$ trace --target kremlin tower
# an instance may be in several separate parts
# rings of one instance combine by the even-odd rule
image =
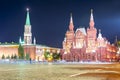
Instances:
[[[26,22],[24,30],[24,41],[25,43],[23,44],[28,45],[32,44],[32,38],[31,27],[29,14],[29,9],[27,7],[27,13]]]
[[[50,54],[55,53],[59,54],[60,50],[59,48],[50,47],[41,45],[40,44],[36,44],[36,38],[34,37],[33,41],[32,38],[32,31],[30,19],[29,8],[27,8],[26,11],[27,11],[26,14],[26,19],[24,29],[24,38],[23,40],[20,36],[19,40],[19,44],[17,43],[11,42],[13,43],[7,43],[7,42],[0,44],[0,59],[1,59],[3,55],[5,58],[11,57],[15,55],[15,56],[19,57],[19,52],[18,48],[19,50],[19,45],[21,45],[23,47],[24,51],[24,56],[25,58],[29,56],[30,59],[33,60],[40,61],[44,61],[45,59],[44,54],[45,52],[49,52]]]

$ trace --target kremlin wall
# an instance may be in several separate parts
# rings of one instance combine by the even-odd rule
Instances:
[[[18,58],[18,51],[19,45],[23,45],[21,46],[23,47],[25,56],[26,56],[26,54],[30,54],[29,55],[32,60],[40,61],[44,61],[45,59],[44,54],[45,52],[54,53],[60,53],[60,49],[59,48],[55,48],[41,45],[37,44],[36,45],[36,41],[35,36],[33,40],[32,39],[32,32],[31,32],[32,30],[30,20],[29,10],[27,7],[26,23],[25,21],[24,32],[24,36],[23,41],[20,36],[19,41],[19,43],[18,44],[11,42],[13,43],[6,43],[8,42],[4,43],[0,43],[0,59],[2,59],[3,54],[5,57],[5,58],[9,56],[10,57],[13,55],[17,55]]]
[[[9,56],[16,55],[18,56],[18,49],[19,45],[21,45],[23,46],[25,55],[28,54],[29,54],[31,59],[33,60],[40,61],[44,61],[45,59],[44,53],[47,52],[51,53],[49,54],[56,53],[60,54],[60,60],[73,61],[116,61],[117,59],[117,48],[114,44],[110,44],[110,42],[104,37],[103,37],[100,28],[99,30],[95,28],[95,24],[93,16],[93,11],[91,10],[90,20],[89,25],[89,26],[86,30],[84,27],[78,28],[75,30],[74,31],[74,26],[72,16],[72,14],[71,13],[70,20],[70,21],[68,29],[65,34],[65,37],[62,43],[63,47],[62,49],[58,48],[55,48],[41,45],[37,44],[36,45],[36,41],[35,36],[33,40],[32,39],[32,30],[30,20],[29,9],[27,9],[26,22],[24,28],[24,39],[22,40],[20,36],[19,43],[19,44],[0,44],[0,58],[2,58],[2,55],[5,55],[6,58],[9,54]]]

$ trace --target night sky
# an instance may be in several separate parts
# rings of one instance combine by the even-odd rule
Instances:
[[[56,47],[62,47],[62,42],[64,38],[65,34],[68,29],[69,24],[70,14],[71,13],[73,14],[73,18],[75,29],[74,27],[75,31],[78,27],[83,27],[87,28],[89,26],[90,10],[93,9],[93,13],[95,22],[95,26],[97,29],[101,29],[101,31],[103,35],[103,37],[106,37],[111,43],[114,42],[116,34],[117,35],[119,40],[120,38],[120,0],[0,0],[0,42],[13,42],[11,41],[18,42],[19,40],[20,35],[23,39],[24,32],[24,28],[26,16],[26,9],[27,7],[30,8],[30,16],[32,28],[32,33],[34,38],[35,35],[38,44],[47,45],[47,46]]]

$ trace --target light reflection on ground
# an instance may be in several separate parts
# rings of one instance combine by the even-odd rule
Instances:
[[[0,80],[120,80],[120,65],[119,63],[113,64],[60,64],[54,65],[51,63],[47,64],[0,64]]]

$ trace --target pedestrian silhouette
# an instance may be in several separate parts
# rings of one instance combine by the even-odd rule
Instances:
[[[31,57],[30,59],[30,65],[31,63]]]

